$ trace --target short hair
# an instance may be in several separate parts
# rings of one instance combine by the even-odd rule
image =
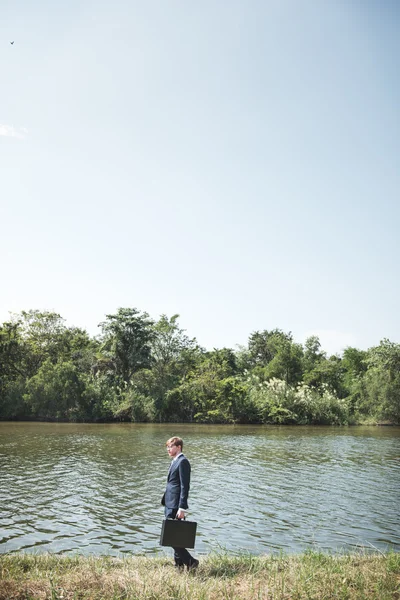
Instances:
[[[166,446],[173,445],[177,446],[181,446],[181,449],[183,449],[183,440],[180,438],[176,436],[173,437],[172,437],[166,442]]]

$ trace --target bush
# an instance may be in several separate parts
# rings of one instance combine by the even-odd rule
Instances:
[[[340,425],[348,423],[349,417],[349,411],[348,402],[337,397],[327,385],[322,385],[318,390],[305,384],[300,384],[296,387],[288,385],[285,381],[274,378],[267,381],[262,381],[257,377],[253,375],[247,378],[249,399],[256,407],[260,421],[264,423],[287,424],[291,423],[302,424],[333,424]]]

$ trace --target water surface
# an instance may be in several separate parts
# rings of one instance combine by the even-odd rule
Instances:
[[[181,435],[185,442],[184,452],[192,463],[192,485],[189,499],[190,518],[198,522],[197,555],[223,548],[231,552],[247,551],[257,554],[280,551],[299,552],[311,548],[336,552],[361,548],[400,551],[400,428],[378,427],[335,428],[329,427],[202,426],[196,425],[0,423],[0,553],[17,551],[97,554],[148,553],[163,552],[158,545],[160,526],[163,515],[160,499],[164,490],[169,461],[164,441],[173,435]]]

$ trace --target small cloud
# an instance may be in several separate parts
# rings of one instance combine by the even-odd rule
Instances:
[[[8,125],[0,124],[0,136],[6,137],[10,137],[18,139],[24,139],[29,131],[27,129],[23,127],[17,128]]]

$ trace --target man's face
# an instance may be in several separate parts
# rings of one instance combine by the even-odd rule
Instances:
[[[173,458],[182,451],[180,446],[173,445],[169,445],[168,447],[167,445],[167,450],[170,457]]]

